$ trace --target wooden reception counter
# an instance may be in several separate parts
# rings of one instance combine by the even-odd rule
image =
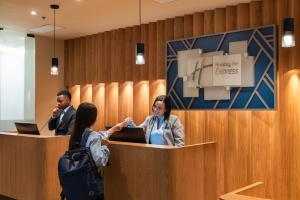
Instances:
[[[8,196],[9,197],[20,200],[50,200],[59,199],[59,195],[61,190],[59,183],[57,172],[57,165],[59,156],[63,154],[67,148],[69,140],[69,137],[63,137],[27,135],[12,133],[0,133],[0,195]]]
[[[166,146],[116,142],[111,142],[111,149],[110,166],[106,167],[104,172],[105,180],[105,200],[154,200],[189,200],[198,199],[213,200],[217,199],[216,178],[216,143],[207,143],[187,146],[179,148]],[[57,172],[57,167],[58,159],[65,151],[68,145],[69,137],[39,136],[27,135],[12,133],[0,133],[0,195],[2,195],[21,200],[49,200],[59,199],[60,189]]]
[[[197,200],[201,199],[206,200],[217,200],[216,175],[216,143],[208,143],[185,146],[180,148],[157,145],[151,145],[128,143],[112,142],[111,149],[110,166],[105,169],[105,197],[109,200]]]

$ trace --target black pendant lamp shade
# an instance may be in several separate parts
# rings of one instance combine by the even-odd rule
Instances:
[[[141,65],[145,64],[144,53],[144,43],[137,43],[136,46],[136,63],[137,65]]]
[[[283,21],[283,28],[282,43],[282,47],[287,48],[293,47],[295,46],[295,42],[294,27],[294,18],[285,18]]]

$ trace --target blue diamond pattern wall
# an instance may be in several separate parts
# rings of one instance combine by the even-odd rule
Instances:
[[[211,35],[168,41],[166,45],[166,50],[167,56],[166,60],[167,64],[167,93],[171,100],[172,108],[175,109],[276,109],[276,52],[277,44],[276,27],[273,25],[266,26]],[[229,42],[246,41],[248,42],[248,55],[254,57],[255,79],[255,87],[233,87],[230,92],[230,100],[204,100],[204,89],[199,87],[199,97],[183,97],[183,78],[178,77],[177,52],[180,51],[201,48],[203,53],[218,51],[223,51],[228,54],[229,48]]]

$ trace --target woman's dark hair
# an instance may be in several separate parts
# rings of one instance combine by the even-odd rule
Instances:
[[[165,110],[166,110],[164,114],[164,117],[166,121],[169,117],[171,112],[171,103],[169,97],[165,95],[161,95],[157,97],[156,98],[154,102],[152,107],[154,107],[156,102],[159,101],[163,101],[163,102],[165,105]]]
[[[93,125],[96,120],[97,116],[97,109],[95,105],[91,103],[81,103],[78,108],[76,114],[74,130],[72,132],[69,144],[69,150],[70,150],[77,147],[80,143],[82,136],[83,133],[86,128],[88,128]]]

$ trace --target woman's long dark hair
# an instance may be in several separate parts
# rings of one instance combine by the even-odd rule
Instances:
[[[95,105],[91,103],[81,103],[78,108],[76,114],[75,124],[73,132],[72,132],[69,144],[69,150],[73,149],[74,148],[79,145],[82,137],[82,135],[85,129],[91,127],[94,123],[96,121],[97,115],[97,109]]]
[[[159,101],[163,101],[163,102],[165,105],[165,109],[166,111],[164,113],[164,119],[167,120],[168,120],[169,117],[171,112],[171,103],[169,97],[165,95],[161,95],[157,97],[156,98],[154,102],[152,107],[154,107],[156,102]]]

